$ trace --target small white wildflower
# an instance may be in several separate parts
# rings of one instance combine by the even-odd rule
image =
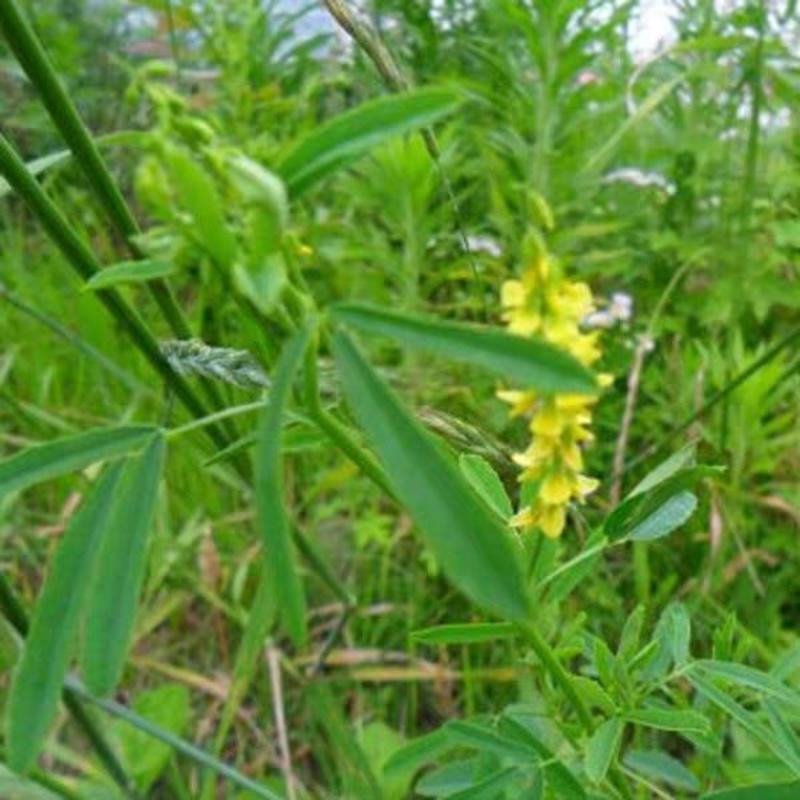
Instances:
[[[577,86],[581,87],[594,84],[600,82],[599,76],[591,70],[583,70],[577,75],[575,82]]]
[[[621,292],[616,292],[612,294],[609,306],[609,313],[617,320],[623,322],[629,321],[633,315],[633,300],[631,295]]]
[[[466,241],[469,251],[475,253],[484,253],[493,257],[500,257],[502,254],[502,249],[499,243],[491,237],[480,235],[470,235],[466,237]]]
[[[613,314],[608,309],[599,309],[587,315],[582,321],[582,327],[589,329],[607,329],[613,327],[617,320]]]
[[[658,173],[652,172],[645,172],[638,168],[634,167],[622,167],[607,174],[603,177],[602,183],[606,184],[622,182],[641,188],[655,187],[663,191],[668,194],[673,194],[675,190],[674,184]]]

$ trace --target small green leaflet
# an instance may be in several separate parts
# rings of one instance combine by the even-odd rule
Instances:
[[[160,432],[153,437],[143,453],[126,461],[105,535],[97,558],[84,625],[84,638],[81,656],[81,665],[87,685],[94,694],[103,695],[110,693],[120,679],[134,627],[136,611],[146,566],[148,544],[165,456],[165,441]]]
[[[167,277],[176,271],[175,265],[165,261],[153,260],[142,260],[138,261],[125,261],[114,264],[94,274],[84,285],[84,290],[99,290],[134,283],[141,283]]]
[[[71,521],[56,553],[34,610],[21,661],[13,679],[7,713],[7,755],[10,766],[20,773],[27,771],[37,757],[46,733],[57,711],[57,707],[79,623],[87,595],[95,561],[103,536],[107,531],[109,517],[122,469],[122,461],[110,466],[99,479]]]
[[[14,491],[20,491],[36,484],[88,466],[96,462],[126,454],[144,445],[153,435],[157,429],[149,426],[124,426],[112,428],[99,428],[77,435],[60,438],[53,441],[27,448],[0,462],[0,497]]]

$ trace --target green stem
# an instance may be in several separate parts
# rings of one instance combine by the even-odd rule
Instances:
[[[569,675],[563,667],[550,646],[532,625],[525,623],[520,623],[518,627],[525,640],[531,647],[547,672],[564,693],[577,715],[582,728],[588,733],[592,730],[593,725],[590,711],[575,688]]]
[[[111,777],[127,797],[136,798],[134,785],[127,775],[110,746],[73,691],[66,686],[62,695],[66,708],[75,722],[87,738]],[[27,616],[23,607],[17,598],[5,575],[0,571],[0,611],[20,636],[26,637],[29,627]]]
[[[309,415],[323,432],[343,453],[361,469],[363,473],[390,497],[395,500],[395,494],[383,470],[371,455],[360,446],[353,436],[350,430],[324,409],[320,399],[316,342],[309,347],[306,355],[304,375],[305,379],[305,398]]]

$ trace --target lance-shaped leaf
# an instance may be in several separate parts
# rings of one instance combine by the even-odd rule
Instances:
[[[284,347],[275,370],[269,401],[261,417],[255,451],[255,497],[260,529],[265,549],[268,574],[282,622],[295,643],[300,646],[306,641],[307,635],[305,596],[291,539],[291,529],[284,503],[281,456],[281,438],[284,410],[288,400],[292,382],[308,341],[309,331],[305,330],[294,336]]]
[[[142,454],[130,459],[125,463],[105,536],[97,559],[85,621],[81,663],[85,680],[91,691],[99,696],[113,691],[121,675],[134,627],[136,610],[146,567],[147,548],[165,455],[165,443],[162,435],[157,433]]]
[[[543,341],[514,335],[495,328],[441,320],[402,312],[389,311],[368,305],[340,304],[331,309],[333,318],[353,326],[364,332],[390,337],[402,345],[447,357],[477,366],[522,385],[545,392],[597,393],[597,386],[590,372],[570,355]]]
[[[84,287],[85,290],[96,290],[134,283],[141,283],[167,277],[176,271],[175,265],[169,262],[156,260],[140,260],[138,261],[126,261],[113,264],[94,274],[86,283]]]
[[[35,484],[85,467],[96,462],[126,454],[144,445],[157,429],[146,426],[123,426],[121,427],[96,429],[77,435],[60,438],[44,444],[32,446],[0,462],[0,497],[14,491],[23,490]]]
[[[528,603],[518,562],[513,551],[508,530],[486,504],[479,499],[437,442],[417,423],[364,359],[348,336],[340,333],[333,340],[336,360],[344,391],[356,417],[371,439],[398,497],[409,511],[451,580],[477,603],[511,620],[519,620],[527,617]]]
[[[7,754],[9,766],[21,773],[27,771],[37,757],[48,729],[55,715],[80,618],[88,590],[97,551],[106,530],[115,490],[122,470],[122,462],[111,466],[100,478],[71,521],[56,553],[33,613],[21,660],[12,684],[7,712],[8,748]]]
[[[357,159],[369,149],[393,136],[404,134],[432,124],[454,110],[462,99],[452,90],[440,88],[427,88],[375,99],[344,113],[319,127],[299,142],[277,168],[292,196],[297,196],[340,167]]]

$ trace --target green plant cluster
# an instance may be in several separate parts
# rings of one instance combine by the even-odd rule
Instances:
[[[0,248],[0,798],[96,800],[302,798],[500,800],[788,800],[800,797],[800,481],[800,25],[795,0],[677,0],[670,8],[674,40],[642,55],[637,34],[652,9],[644,0],[327,0],[309,4],[268,0],[3,0],[1,4]],[[531,440],[524,417],[510,418],[498,390],[525,389],[528,403],[572,397],[575,419],[592,403],[592,441],[578,457],[600,486],[549,533],[514,523],[545,486],[541,477],[521,484],[515,457]],[[507,329],[501,287],[511,279],[518,295],[542,256],[571,279],[550,285],[596,298],[581,327],[602,330],[601,379],[552,340]]]

